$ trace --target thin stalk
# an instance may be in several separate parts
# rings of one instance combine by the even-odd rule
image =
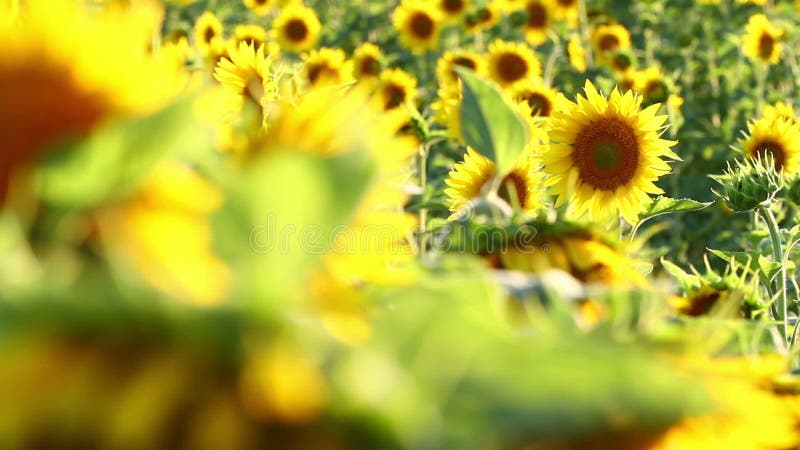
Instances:
[[[784,262],[783,248],[777,221],[768,206],[761,206],[758,211],[767,225],[772,243],[772,248],[774,260],[781,264],[778,289],[779,301],[777,311],[779,315],[776,319],[783,321],[783,336],[790,342],[788,316],[787,279],[786,268]]]
[[[578,0],[577,5],[578,3],[579,20],[580,34],[582,46],[586,49],[585,54],[586,63],[588,68],[593,67],[593,56],[589,36],[589,31],[587,11],[586,9],[585,0]]]
[[[765,101],[766,93],[766,84],[767,72],[768,68],[762,64],[756,64],[755,69],[755,74],[757,86],[756,91],[757,95],[756,100],[756,111],[757,113],[761,111]]]
[[[431,143],[420,145],[419,152],[420,188],[423,196],[426,191],[427,179],[427,161]],[[419,215],[420,239],[420,255],[423,261],[425,260],[427,252],[427,233],[426,228],[428,212],[428,208],[420,208]]]

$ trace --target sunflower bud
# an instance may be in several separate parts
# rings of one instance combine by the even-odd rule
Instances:
[[[764,160],[759,154],[755,159],[751,158],[736,162],[736,167],[732,168],[730,164],[723,175],[711,177],[722,186],[722,192],[713,191],[734,211],[739,212],[749,211],[771,202],[775,196],[783,187],[783,178],[775,169],[775,165],[770,155]]]

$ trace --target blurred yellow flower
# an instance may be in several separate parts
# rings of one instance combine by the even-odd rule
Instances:
[[[340,85],[352,81],[352,61],[348,61],[343,50],[331,48],[322,48],[318,50],[314,50],[302,56],[305,63],[303,71],[306,80],[310,86],[315,87],[331,85]]]
[[[282,48],[288,50],[295,52],[299,52],[307,50],[316,45],[321,31],[321,25],[315,11],[311,8],[306,7],[301,4],[297,4],[293,3],[281,8],[280,12],[274,20],[272,24],[272,32]]]
[[[568,52],[570,63],[575,69],[582,73],[586,71],[587,67],[586,59],[585,55],[586,53],[580,37],[576,32],[571,37],[569,41],[567,50]]]
[[[748,124],[748,129],[740,143],[744,154],[749,157],[755,157],[760,154],[762,158],[768,155],[773,158],[777,170],[782,170],[786,174],[794,174],[800,171],[800,124],[780,117],[772,119],[764,117]]]
[[[441,12],[432,4],[418,0],[403,0],[392,14],[392,21],[399,34],[399,39],[404,46],[415,53],[421,54],[437,49],[441,24],[443,18]]]
[[[746,34],[742,36],[743,53],[752,60],[766,62],[772,64],[779,63],[782,49],[782,44],[778,41],[782,38],[784,31],[772,24],[764,14],[755,14],[749,18],[746,28]]]
[[[487,57],[488,72],[491,78],[503,87],[508,87],[522,80],[533,77],[537,77],[541,75],[541,64],[532,49],[523,43],[499,40],[495,40],[489,47]]]

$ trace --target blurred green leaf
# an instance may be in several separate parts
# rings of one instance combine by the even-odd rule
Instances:
[[[518,161],[527,143],[529,138],[524,122],[507,102],[497,87],[467,69],[456,68],[463,82],[463,99],[461,105],[461,121],[463,137],[467,144],[488,158],[495,162],[498,176],[502,177],[510,171]]]

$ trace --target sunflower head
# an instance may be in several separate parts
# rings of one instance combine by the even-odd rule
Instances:
[[[274,7],[276,3],[275,0],[244,0],[244,4],[255,14],[259,16],[266,16]]]
[[[782,44],[779,42],[783,35],[783,30],[772,24],[764,14],[758,14],[751,16],[746,26],[746,33],[742,38],[743,53],[751,60],[765,62],[771,64],[779,62],[782,49]]]
[[[417,0],[403,0],[399,6],[395,9],[392,15],[392,20],[395,28],[398,32],[401,43],[414,53],[422,54],[437,48],[443,16],[437,7],[428,2]]]
[[[631,44],[629,32],[623,25],[617,24],[605,24],[599,26],[593,31],[591,39],[596,53],[600,61],[606,63],[610,63],[617,52],[629,49]]]
[[[554,89],[546,87],[541,81],[535,81],[528,79],[516,84],[511,91],[512,98],[516,101],[527,103],[530,109],[530,113],[534,116],[545,118],[549,117],[555,113],[560,108],[563,97],[559,92]]]
[[[413,104],[416,98],[417,94],[416,90],[417,82],[416,78],[401,69],[387,69],[380,74],[376,98],[382,110],[389,111],[407,104]]]
[[[800,169],[800,125],[792,120],[788,120],[781,117],[771,118],[763,117],[748,124],[748,129],[740,143],[743,153],[749,157],[759,156],[764,157],[769,156],[774,162],[776,170],[781,171],[785,174],[790,175],[796,174]]]
[[[353,65],[354,77],[359,80],[370,79],[376,79],[381,73],[383,65],[383,55],[380,48],[376,45],[368,42],[364,42],[354,51],[353,58]]]
[[[237,46],[241,43],[247,44],[257,48],[266,43],[267,37],[267,31],[261,25],[237,25],[234,30],[234,38],[233,36],[234,45]]]
[[[539,45],[543,43],[547,40],[547,33],[550,27],[553,16],[553,11],[548,1],[542,0],[527,0],[524,4],[524,8],[526,15],[526,19],[523,26],[523,30],[527,41],[533,45]]]
[[[272,31],[276,39],[282,48],[295,52],[300,52],[312,48],[318,41],[321,29],[321,25],[314,10],[304,6],[300,3],[292,3],[280,9],[279,15],[274,19],[272,26]]]
[[[471,0],[439,0],[438,8],[444,18],[444,20],[451,23],[453,22],[457,22],[471,6]]]
[[[586,71],[587,67],[586,58],[586,52],[581,41],[580,34],[574,33],[570,38],[567,49],[571,65],[578,71],[582,73]]]
[[[792,105],[781,101],[779,101],[772,105],[766,105],[762,113],[762,117],[769,120],[783,119],[789,121],[795,121],[795,112]]]
[[[648,194],[658,194],[664,192],[653,183],[660,177],[669,172],[670,168],[665,159],[679,159],[670,149],[676,142],[660,139],[661,127],[668,117],[656,115],[660,104],[640,110],[642,98],[630,92],[621,95],[615,88],[608,98],[600,94],[588,79],[585,85],[586,97],[578,96],[577,103],[567,101],[564,110],[556,112],[551,119],[549,133],[551,141],[548,151],[542,155],[548,177],[547,183],[558,197],[557,206],[568,202],[578,216],[588,213],[592,220],[613,222],[613,217],[619,213],[629,223],[638,222],[638,215],[652,200]]]
[[[251,45],[242,42],[238,47],[232,47],[227,57],[222,58],[215,71],[215,78],[227,89],[234,94],[241,97],[242,102],[249,101],[261,108],[268,99],[273,97],[275,90],[274,83],[270,75],[271,59],[265,55],[265,46],[261,46],[256,49]]]
[[[347,61],[345,52],[340,49],[326,48],[322,48],[318,50],[314,50],[302,56],[305,63],[303,72],[308,83],[313,87],[329,85],[340,85],[351,81],[352,71],[352,62]]]
[[[223,39],[223,25],[213,12],[206,11],[196,20],[194,28],[194,41],[195,45],[202,53],[206,53],[215,39]]]
[[[503,87],[508,87],[527,78],[536,77],[541,76],[541,64],[532,49],[523,43],[495,40],[488,48],[487,62],[489,74],[493,80]]]
[[[471,70],[481,75],[485,73],[485,61],[482,56],[472,52],[464,51],[446,51],[442,57],[437,61],[436,72],[437,78],[440,87],[447,88],[458,88],[459,78],[456,71],[456,67],[463,67]]]
[[[467,32],[476,32],[483,29],[489,29],[496,25],[499,21],[501,16],[501,12],[504,8],[504,0],[492,0],[484,5],[473,10],[464,15],[462,22],[463,26]]]

